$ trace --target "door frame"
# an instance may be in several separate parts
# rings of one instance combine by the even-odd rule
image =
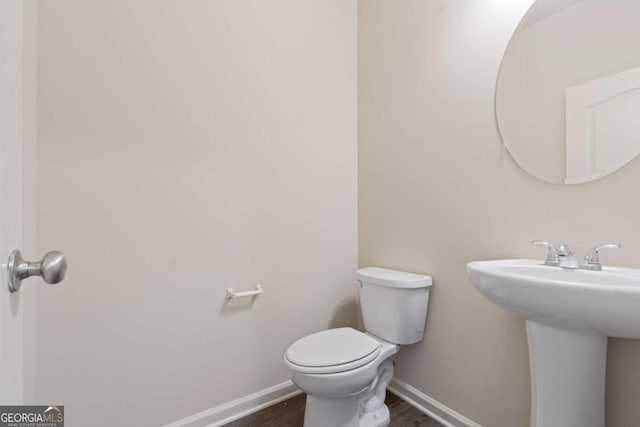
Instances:
[[[37,107],[37,0],[0,0],[0,263],[5,264],[9,252],[14,248],[21,249],[30,256],[35,255],[36,243],[36,171]],[[11,295],[6,286],[6,270],[4,267],[0,276],[0,338],[2,342],[0,350],[0,404],[35,403],[37,398],[35,383],[36,343],[35,338],[36,316],[36,289],[32,286]]]

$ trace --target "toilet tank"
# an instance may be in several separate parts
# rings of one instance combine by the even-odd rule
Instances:
[[[426,321],[429,297],[429,290],[432,285],[432,280],[430,276],[398,271],[375,267],[370,267],[357,270],[357,276],[359,280],[359,296],[364,325],[366,331],[389,342],[401,345],[413,344],[423,339]]]

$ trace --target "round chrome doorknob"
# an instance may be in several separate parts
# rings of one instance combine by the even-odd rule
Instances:
[[[10,255],[7,264],[7,278],[9,290],[14,293],[20,289],[22,280],[32,276],[41,276],[46,283],[52,284],[56,284],[63,280],[66,273],[67,267],[66,259],[63,253],[59,251],[53,251],[46,253],[41,261],[34,262],[30,262],[23,260],[20,250],[13,250]]]
[[[67,267],[66,259],[63,253],[59,251],[51,251],[45,254],[41,262],[40,274],[45,282],[49,284],[56,284],[62,281],[66,273]]]

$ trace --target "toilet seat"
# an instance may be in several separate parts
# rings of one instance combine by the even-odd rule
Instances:
[[[309,335],[300,339],[290,346],[285,354],[284,360],[288,367],[294,372],[313,374],[327,374],[344,372],[364,366],[377,358],[381,347],[381,343],[369,336],[351,328],[337,328],[323,331]]]

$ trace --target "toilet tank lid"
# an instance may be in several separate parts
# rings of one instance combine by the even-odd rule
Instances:
[[[430,276],[393,270],[376,267],[365,267],[357,270],[357,276],[360,281],[388,287],[415,289],[418,288],[424,288],[432,286],[432,279]]]

